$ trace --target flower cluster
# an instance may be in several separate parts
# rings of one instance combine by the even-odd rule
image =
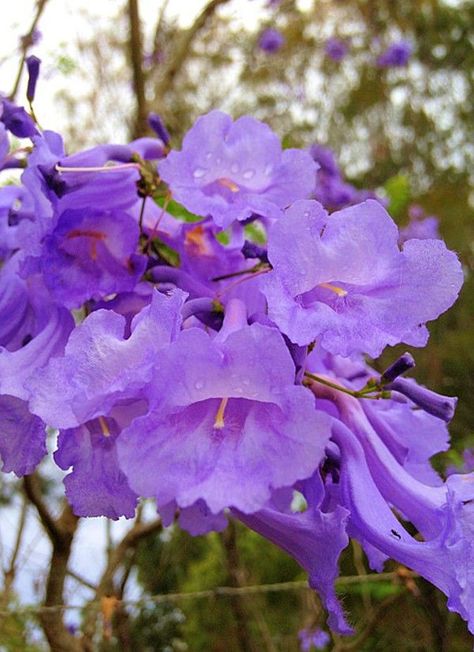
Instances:
[[[340,554],[352,536],[363,546],[373,569],[380,570],[388,557],[411,567],[446,593],[450,609],[461,614],[474,632],[472,566],[474,559],[474,474],[451,474],[446,482],[430,467],[429,457],[448,448],[447,423],[454,413],[455,399],[437,394],[401,376],[415,364],[407,353],[381,375],[368,366],[363,355],[378,356],[388,344],[424,345],[429,337],[426,325],[453,304],[463,283],[460,262],[440,239],[409,239],[400,247],[398,230],[380,200],[354,196],[340,201],[335,189],[342,184],[333,161],[321,150],[284,149],[268,126],[246,115],[236,120],[216,110],[198,119],[184,139],[181,150],[169,149],[168,134],[156,115],[151,121],[160,137],[139,139],[127,145],[105,145],[68,155],[58,134],[40,130],[26,111],[4,100],[0,116],[0,169],[25,166],[20,184],[0,188],[1,275],[0,296],[0,450],[4,472],[30,474],[45,455],[46,425],[59,431],[55,462],[66,471],[65,492],[76,514],[83,516],[133,517],[138,497],[153,498],[165,525],[178,518],[180,525],[194,535],[225,528],[229,513],[288,552],[306,569],[329,614],[329,626],[344,635],[352,632],[334,590]],[[11,152],[9,132],[32,143]],[[305,509],[295,509],[295,492],[300,497]]]

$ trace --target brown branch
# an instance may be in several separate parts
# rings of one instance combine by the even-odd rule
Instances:
[[[60,543],[61,539],[61,533],[58,528],[57,522],[50,513],[43,499],[41,488],[41,480],[36,471],[32,474],[23,477],[23,484],[25,493],[29,500],[35,507],[41,522],[49,538],[54,545]]]
[[[46,586],[44,605],[45,607],[63,604],[64,587],[73,540],[79,519],[72,511],[70,505],[66,504],[59,518],[54,522],[59,538],[52,540],[53,547]],[[40,612],[40,620],[44,633],[53,652],[80,652],[82,647],[78,639],[71,635],[64,623],[62,611],[46,610]]]
[[[152,55],[152,59],[154,62],[158,55],[159,49],[159,41],[165,17],[166,10],[169,4],[170,0],[164,0],[159,15],[156,25],[154,33]]]
[[[55,519],[51,514],[43,499],[40,476],[36,472],[24,477],[24,493],[37,510],[41,522],[52,544],[52,551],[43,606],[48,607],[63,604],[64,587],[73,540],[79,519],[72,511],[71,507],[66,503],[59,517]],[[53,652],[79,652],[81,648],[79,641],[70,634],[64,624],[62,610],[45,610],[40,612],[40,620],[43,630]]]
[[[135,551],[141,541],[148,536],[159,532],[162,528],[162,524],[160,519],[156,519],[147,523],[141,523],[136,521],[132,528],[127,532],[120,542],[111,552],[108,558],[107,565],[97,586],[95,596],[91,604],[100,602],[101,598],[115,595],[114,580],[115,573],[125,560],[130,553]],[[97,615],[97,610],[90,609],[83,627],[83,645],[85,650],[93,650],[92,643],[95,632]]]
[[[203,28],[219,6],[229,2],[229,0],[211,0],[197,17],[191,27],[185,31],[177,41],[174,51],[170,57],[168,63],[164,68],[162,76],[156,88],[155,96],[160,100],[164,97],[172,85],[176,76],[183,66],[187,58],[190,53],[192,42],[201,29]]]
[[[28,50],[31,46],[33,34],[38,24],[42,14],[48,1],[49,0],[38,0],[37,3],[35,16],[28,33],[24,36],[22,40],[21,57],[16,79],[11,93],[9,97],[10,100],[14,100],[18,90]]]
[[[133,138],[138,138],[146,134],[148,130],[147,125],[147,106],[145,90],[145,78],[143,68],[143,47],[140,17],[139,13],[138,0],[128,0],[129,31],[129,51],[133,75],[133,85],[136,102],[136,114],[133,129]]]
[[[23,502],[21,508],[16,537],[13,549],[8,566],[4,571],[4,588],[0,600],[0,605],[3,610],[8,606],[10,596],[10,592],[16,576],[16,564],[22,541],[26,520],[28,504],[26,496],[24,496]],[[0,625],[3,625],[2,619],[0,616]]]
[[[245,583],[245,574],[240,564],[239,553],[237,545],[236,529],[234,521],[230,520],[226,529],[220,534],[220,538],[224,553],[228,577],[228,582],[231,587],[242,587]],[[244,596],[240,595],[235,595],[231,600],[231,606],[236,626],[236,641],[243,652],[253,652],[258,650],[248,627],[250,621],[249,614],[250,610],[247,607]]]

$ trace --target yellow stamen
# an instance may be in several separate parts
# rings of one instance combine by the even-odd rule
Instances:
[[[109,437],[111,434],[106,421],[104,417],[103,416],[99,416],[98,418],[103,434],[105,437]]]
[[[185,237],[185,245],[190,247],[196,250],[199,255],[211,255],[212,253],[206,241],[206,234],[205,230],[203,226],[199,225],[199,226],[193,228],[186,232]]]
[[[348,293],[347,291],[343,289],[328,283],[322,283],[318,286],[328,290],[332,291],[338,295],[338,296],[343,297],[347,295]]]
[[[240,189],[238,185],[232,181],[226,178],[221,178],[217,180],[220,184],[226,187],[232,191],[233,193],[237,193]]]
[[[227,398],[222,398],[217,412],[214,424],[214,429],[223,429],[225,424],[224,423],[224,413],[229,399],[226,397]]]

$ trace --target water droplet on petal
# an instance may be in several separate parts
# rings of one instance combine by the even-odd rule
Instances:
[[[304,217],[308,217],[310,216],[310,212],[309,211],[305,211],[304,213]]]
[[[200,178],[201,178],[206,174],[206,170],[198,167],[193,172],[193,177],[197,179]]]
[[[195,389],[199,390],[203,389],[204,385],[204,382],[201,380],[197,380],[194,385],[195,387]]]
[[[270,164],[265,167],[264,174],[268,176],[272,173],[273,169],[273,166]]]
[[[247,169],[249,170],[244,171],[243,175],[244,179],[251,179],[255,174],[255,170],[251,169]]]
[[[207,152],[206,154],[206,158],[207,160],[211,159],[213,154],[211,153],[213,152]]]

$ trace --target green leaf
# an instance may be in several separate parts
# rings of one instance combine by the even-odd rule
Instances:
[[[388,179],[384,185],[385,191],[389,200],[389,204],[388,209],[391,215],[396,218],[400,216],[405,210],[410,200],[410,187],[408,178],[405,175],[399,174]]]
[[[187,222],[194,222],[201,221],[203,218],[194,214],[190,212],[183,206],[179,203],[174,200],[171,200],[167,203],[166,210],[169,214],[178,219]],[[160,197],[156,199],[156,203],[163,208],[165,207],[166,199],[165,197]]]

